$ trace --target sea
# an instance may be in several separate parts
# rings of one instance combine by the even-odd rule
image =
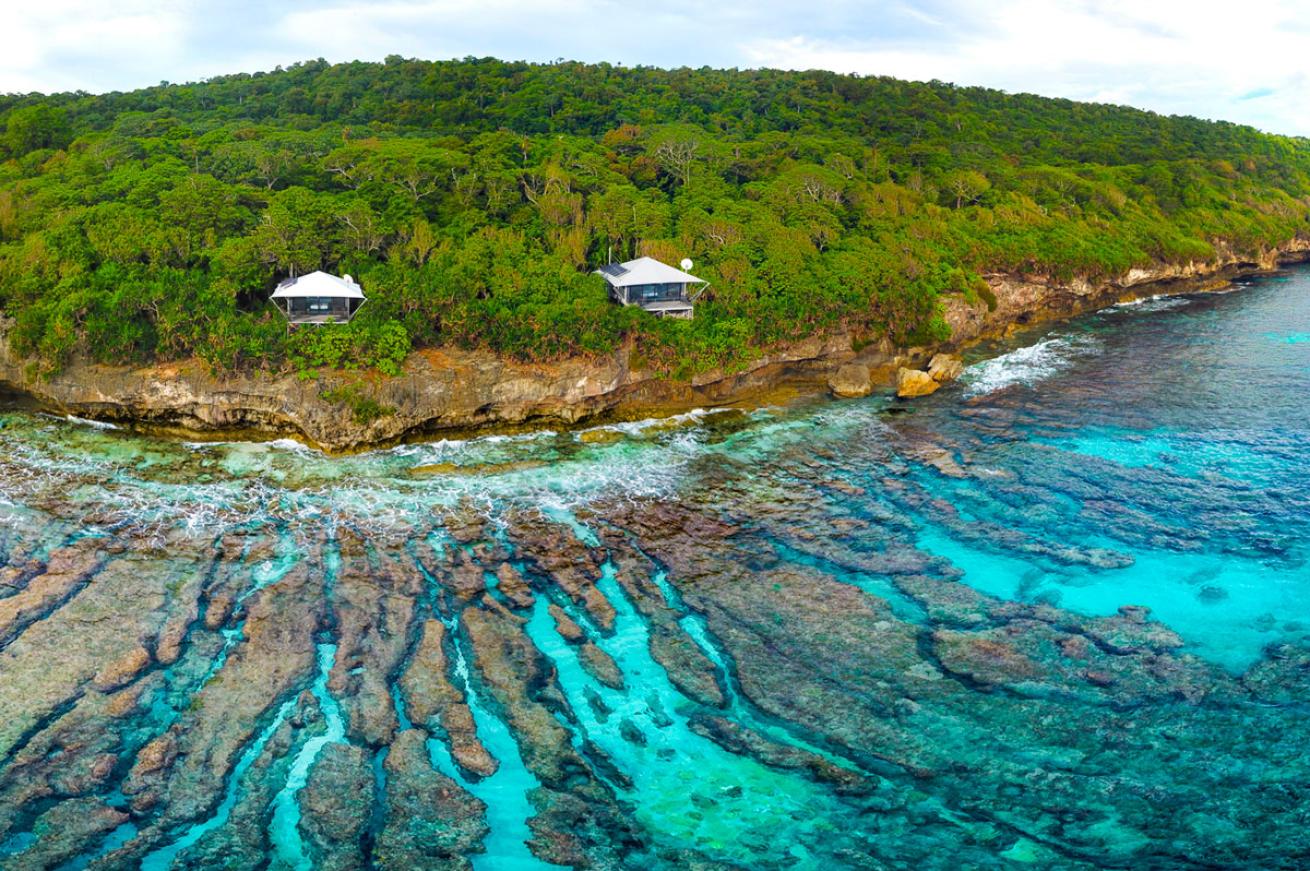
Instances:
[[[1293,868],[1310,862],[1310,267],[1294,267],[1212,292],[1140,299],[968,349],[962,378],[924,399],[799,400],[783,407],[699,410],[672,418],[420,442],[348,456],[329,456],[295,442],[187,442],[14,406],[0,410],[0,715],[14,725],[0,734],[0,866],[7,868],[391,867],[842,868]],[[443,786],[478,810],[474,838],[443,840],[404,826],[440,823],[396,799],[387,736],[421,729],[429,768],[405,777]],[[427,679],[455,690],[496,770],[488,776],[462,767],[448,721],[412,722],[407,691]],[[223,682],[280,617],[312,653],[298,678],[234,688]],[[350,810],[321,799],[330,759],[366,759],[368,796]],[[445,673],[425,676],[411,667],[424,621],[445,627]],[[99,670],[121,643],[142,644],[149,655],[116,683]],[[147,777],[138,758],[162,735],[182,750]],[[492,656],[483,627],[498,619],[516,654]],[[73,553],[89,560],[77,582],[52,581]],[[529,596],[506,594],[502,564],[526,580]],[[175,623],[181,645],[164,657],[159,638]],[[369,596],[387,600],[386,620],[371,615]],[[381,704],[384,730],[360,725]],[[471,565],[486,589],[466,590]]]

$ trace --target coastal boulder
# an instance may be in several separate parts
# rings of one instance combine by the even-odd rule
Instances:
[[[911,398],[929,395],[937,390],[941,384],[928,373],[922,370],[910,369],[902,367],[897,371],[897,396],[901,398]]]
[[[954,380],[962,374],[964,368],[962,360],[958,355],[939,353],[932,358],[927,371],[931,378],[939,383],[943,383]]]
[[[835,396],[843,398],[854,398],[868,395],[872,389],[872,377],[869,367],[861,363],[847,363],[829,376],[828,383],[830,389]]]

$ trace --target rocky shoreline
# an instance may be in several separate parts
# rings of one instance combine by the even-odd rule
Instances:
[[[1255,257],[1224,250],[1212,261],[1131,270],[1118,280],[1105,282],[1007,274],[985,275],[996,302],[994,307],[953,296],[945,307],[952,338],[938,346],[898,348],[885,341],[861,347],[849,333],[813,337],[768,351],[740,371],[708,371],[688,381],[673,381],[635,364],[631,346],[603,358],[543,364],[519,364],[487,353],[434,348],[413,353],[398,378],[331,372],[309,382],[293,376],[216,378],[197,360],[139,368],[75,364],[48,381],[28,375],[26,362],[11,355],[0,319],[0,390],[36,403],[44,410],[195,438],[296,438],[329,452],[350,452],[443,433],[576,425],[584,421],[659,416],[701,407],[752,405],[831,390],[834,394],[853,396],[896,383],[901,370],[918,370],[935,357],[1025,326],[1078,315],[1126,298],[1220,288],[1236,275],[1274,270],[1282,264],[1310,260],[1310,239],[1297,238]]]

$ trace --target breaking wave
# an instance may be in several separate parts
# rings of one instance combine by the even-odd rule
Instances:
[[[1105,310],[1110,312],[1131,310],[1136,313],[1148,313],[1164,311],[1180,308],[1188,305],[1191,301],[1188,297],[1168,294],[1160,294],[1152,296],[1143,297],[1118,303]]]
[[[1080,357],[1097,353],[1101,346],[1100,341],[1089,335],[1067,335],[1054,337],[969,366],[961,377],[966,397],[982,396],[1016,385],[1032,387],[1068,368]]]

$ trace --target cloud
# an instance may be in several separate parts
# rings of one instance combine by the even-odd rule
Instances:
[[[1310,26],[1310,7],[1290,0],[1247,0],[1239,14],[1210,4],[1161,0],[1149,4],[1081,0],[1013,0],[1001,4],[963,0],[954,7],[959,16],[936,29],[935,40],[909,44],[884,38],[870,30],[837,40],[817,39],[801,31],[785,39],[762,39],[749,42],[743,47],[752,64],[796,69],[819,68],[922,80],[935,79],[1083,100],[1130,104],[1163,112],[1233,120],[1280,132],[1310,134],[1310,109],[1301,84],[1310,68],[1310,55],[1304,50]],[[1262,98],[1253,106],[1246,94]]]
[[[10,91],[49,90],[76,88],[99,90],[97,80],[112,81],[125,63],[130,64],[132,58],[155,57],[163,68],[178,61],[171,48],[180,44],[186,25],[184,10],[139,0],[121,0],[112,4],[89,2],[85,0],[45,0],[39,3],[10,3],[0,6],[0,33],[5,33],[5,51],[0,54],[0,88]]]
[[[545,61],[562,58],[633,65],[816,68],[925,80],[934,79],[1070,98],[1130,104],[1159,111],[1233,120],[1281,132],[1310,134],[1310,51],[1310,6],[1295,0],[1246,0],[1239,11],[1204,0],[840,0],[800,3],[793,0],[666,0],[656,3],[627,0],[257,0],[47,0],[0,4],[0,32],[6,33],[6,53],[0,57],[0,91],[81,89],[103,91],[262,69],[313,58],[379,60],[389,54],[428,58],[484,56]]]

